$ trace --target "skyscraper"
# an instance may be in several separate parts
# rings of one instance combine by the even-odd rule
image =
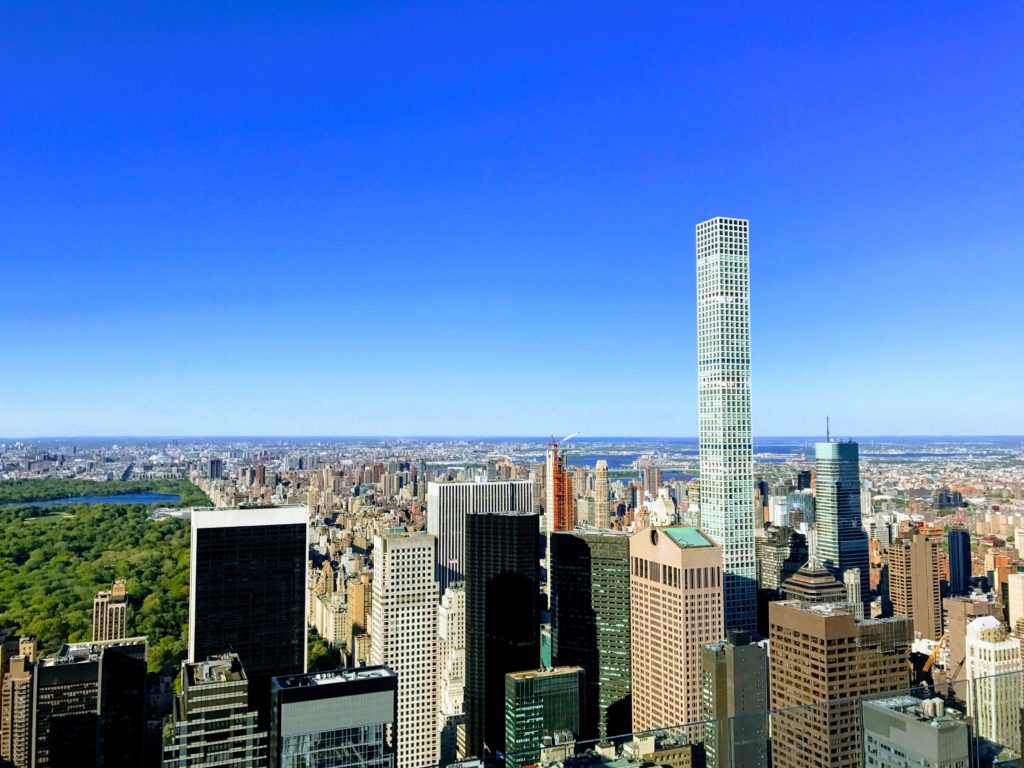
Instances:
[[[594,477],[594,527],[601,529],[608,529],[610,522],[610,511],[608,467],[606,459],[596,461]]]
[[[972,620],[966,627],[966,668],[968,712],[974,719],[977,735],[1021,753],[1021,673],[1022,668],[1021,641],[1009,635],[1000,621],[991,615]]]
[[[740,219],[717,217],[697,225],[697,293],[699,426],[700,448],[700,517],[702,529],[721,546],[725,574],[724,595],[726,628],[753,631],[756,621],[755,517],[754,504],[752,436],[751,428],[749,266],[748,221]]]
[[[266,727],[269,710],[269,681],[272,676],[305,672],[308,599],[306,579],[308,511],[305,505],[259,509],[194,510],[192,517],[189,634],[189,661],[194,663],[229,652],[237,653],[248,675],[250,699],[259,712],[261,727]]]
[[[767,654],[763,647],[751,644],[749,633],[732,631],[724,642],[709,644],[702,650],[702,716],[705,723],[703,736],[708,768],[768,768],[768,677]]]
[[[398,675],[398,768],[420,768],[438,763],[437,704],[437,657],[438,585],[435,579],[435,538],[427,532],[385,534],[374,538],[374,572],[371,617],[371,664],[388,667]]]
[[[440,585],[439,595],[443,595],[449,584],[464,580],[465,558],[466,516],[472,513],[511,510],[532,512],[534,503],[532,480],[514,480],[491,482],[429,482],[427,486],[427,530],[437,538],[437,579]]]
[[[631,729],[630,692],[631,688],[629,536],[624,532],[608,530],[581,530],[557,533],[552,535],[552,650],[555,664],[562,666],[578,665],[584,669],[586,689],[582,734],[584,738],[603,738],[628,733]]]
[[[921,638],[938,640],[942,633],[942,605],[941,601],[939,557],[941,550],[941,536],[914,532],[911,537],[898,539],[893,542],[888,551],[889,594],[894,614],[913,618],[915,634]]]
[[[861,765],[860,696],[902,689],[909,687],[908,657],[912,638],[912,621],[904,617],[858,621],[848,607],[828,604],[810,604],[799,601],[779,601],[770,604],[770,679],[771,709],[780,711],[772,716],[772,765],[776,768],[855,768]]]
[[[479,756],[504,750],[505,727],[504,698],[504,678],[507,673],[538,668],[540,662],[538,565],[540,553],[539,518],[532,512],[510,511],[471,513],[466,517],[466,683],[465,694],[467,755]]]
[[[970,542],[970,534],[964,527],[954,527],[948,533],[948,549],[950,573],[949,590],[951,595],[956,596],[969,594],[971,588],[972,564]]]
[[[552,440],[549,444],[546,454],[545,481],[545,533],[572,530],[575,524],[573,502],[573,484],[568,472],[564,453],[560,453],[558,443]]]
[[[506,765],[512,768],[536,764],[540,756],[540,748],[543,739],[563,734],[572,742],[580,735],[581,705],[584,694],[584,671],[579,667],[566,666],[548,669],[513,672],[505,676]]]
[[[126,623],[127,608],[126,599],[126,584],[124,580],[115,580],[109,591],[99,591],[94,599],[93,608],[92,641],[101,641],[122,639],[127,636]]]
[[[181,693],[175,699],[170,733],[164,748],[163,768],[190,768],[197,765],[228,768],[263,768],[267,759],[267,733],[258,729],[256,711],[248,706],[248,680],[237,654],[226,654],[196,663],[182,662]]]
[[[438,612],[438,728],[440,735],[440,765],[446,766],[465,756],[465,719],[464,696],[466,677],[466,628],[466,596],[464,583],[452,583],[442,597]]]
[[[135,768],[142,764],[145,733],[144,711],[147,643],[144,636],[104,642],[64,645],[57,656],[39,661],[33,673],[34,722],[33,729],[32,767],[43,768],[102,766],[106,768]]]
[[[852,441],[842,442],[828,442],[815,444],[815,529],[817,533],[816,554],[821,563],[841,581],[847,568],[860,568],[862,600],[869,596],[869,563],[867,535],[861,525],[859,458],[858,444]]]
[[[386,667],[372,666],[274,678],[272,682],[270,738],[270,767],[275,768],[396,768],[396,729],[400,740],[401,732],[397,725],[398,681],[396,674]]]
[[[32,661],[26,656],[15,656],[10,661],[9,669],[4,673],[2,683],[2,710],[0,710],[0,759],[15,768],[26,768],[30,765],[32,745],[32,674]]]
[[[630,538],[632,705],[633,731],[642,731],[699,722],[701,718],[702,651],[706,644],[720,641],[723,636],[723,584],[722,549],[696,528],[672,526],[641,531]]]

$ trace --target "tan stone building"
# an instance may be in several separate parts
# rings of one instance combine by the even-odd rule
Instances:
[[[896,539],[889,548],[889,592],[894,615],[912,617],[917,637],[938,640],[942,633],[942,609],[940,585],[943,537],[915,532],[911,537]]]
[[[849,700],[869,694],[904,689],[910,686],[908,658],[913,636],[912,620],[902,617],[858,621],[848,607],[838,605],[805,603],[800,601],[779,601],[769,605],[771,708],[783,711],[772,714],[772,763],[775,768],[854,768],[861,764],[859,703]]]
[[[126,583],[122,580],[114,580],[110,590],[98,592],[94,600],[93,611],[92,642],[124,639],[127,635],[126,620]]]
[[[632,699],[632,729],[636,732],[700,722],[701,717],[702,648],[707,644],[721,641],[724,635],[722,549],[699,530],[691,527],[668,526],[648,529],[635,534],[630,540]]]

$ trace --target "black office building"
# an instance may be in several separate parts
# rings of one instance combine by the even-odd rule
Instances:
[[[971,593],[972,563],[970,540],[970,533],[964,528],[960,527],[951,529],[948,533],[948,547],[950,580],[949,581],[949,593],[954,596],[967,595]]]
[[[230,652],[237,653],[248,675],[251,704],[259,711],[261,728],[268,727],[270,677],[304,673],[306,649],[306,580],[308,509],[303,506],[258,509],[199,510],[193,513],[192,532],[189,634],[189,661],[195,662]]]
[[[533,512],[500,512],[472,513],[466,516],[465,588],[466,592],[466,675],[465,698],[467,754],[481,756],[505,750],[505,674],[512,672],[537,669],[540,663],[539,612],[539,564],[540,554],[539,517]]]
[[[583,739],[606,738],[629,733],[632,729],[631,696],[629,535],[620,531],[589,529],[552,534],[552,655],[556,666],[578,666],[583,668],[585,685],[583,720],[580,733]]]

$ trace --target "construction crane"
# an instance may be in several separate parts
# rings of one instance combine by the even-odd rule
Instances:
[[[944,633],[941,637],[923,665],[921,670],[923,675],[928,675],[930,672],[943,646],[946,642],[948,638],[948,633]]]

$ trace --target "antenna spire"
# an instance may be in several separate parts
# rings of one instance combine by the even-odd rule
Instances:
[[[830,417],[826,415],[826,442],[831,442],[830,433]]]

